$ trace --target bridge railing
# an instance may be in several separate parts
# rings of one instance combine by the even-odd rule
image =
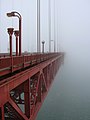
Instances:
[[[38,53],[39,54],[29,54],[18,56],[8,57],[10,56],[5,57],[1,57],[0,60],[0,77],[7,74],[12,73],[17,70],[23,69],[23,68],[38,64],[39,64],[39,63],[52,58],[63,54],[61,53],[46,53],[42,54]]]
[[[11,67],[11,58],[9,57],[5,58],[0,58],[0,71],[3,69]]]

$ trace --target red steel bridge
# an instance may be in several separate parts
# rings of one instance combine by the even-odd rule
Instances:
[[[16,17],[18,16],[19,19],[19,31],[14,31],[14,29],[12,28],[8,28],[9,39],[10,43],[10,54],[8,53],[0,53],[0,120],[35,120],[36,117],[39,110],[42,105],[45,98],[48,92],[56,74],[59,68],[63,62],[64,58],[64,54],[63,52],[45,53],[44,50],[44,41],[43,44],[43,51],[41,54],[40,52],[34,53],[28,53],[26,54],[21,52],[21,16],[19,16],[17,14]],[[13,55],[12,48],[12,36],[13,32],[14,32],[16,39],[16,51]],[[10,13],[7,13],[8,17],[14,16],[15,17],[15,13],[17,13],[18,12],[14,12]],[[18,45],[18,37],[19,39],[19,48]],[[19,49],[19,53],[18,51]]]
[[[37,114],[48,92],[56,74],[59,68],[63,61],[64,55],[64,53],[46,53],[42,54],[38,53],[40,54],[29,54],[18,56],[13,56],[11,57],[6,55],[6,56],[2,54],[0,60],[0,120],[35,120]]]

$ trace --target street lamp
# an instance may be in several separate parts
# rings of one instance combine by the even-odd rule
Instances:
[[[14,29],[15,28],[8,28],[7,31],[9,35],[9,39],[10,45],[9,43],[10,47],[9,45],[10,51],[10,57],[12,57],[12,37]]]
[[[44,53],[44,47],[45,41],[42,41],[42,53]]]
[[[11,17],[18,17],[19,19],[19,57],[21,54],[21,26],[22,18],[20,14],[18,12],[14,11],[6,14],[8,15],[6,16]]]
[[[55,40],[51,40],[49,41],[53,42],[54,46],[54,53],[55,51]]]
[[[13,32],[15,33],[14,34],[16,38],[16,56],[18,56],[18,41],[19,31],[17,30]]]

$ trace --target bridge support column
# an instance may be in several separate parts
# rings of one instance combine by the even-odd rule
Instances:
[[[39,75],[38,81],[39,79],[38,90],[38,101],[41,102],[41,84],[42,78],[41,80],[41,75]]]
[[[2,116],[1,114],[2,117],[2,120],[6,120],[4,118],[4,107],[3,105],[1,109],[2,113],[1,112]]]
[[[25,107],[25,114],[29,119],[30,115],[30,80],[27,80],[24,84],[24,95]]]

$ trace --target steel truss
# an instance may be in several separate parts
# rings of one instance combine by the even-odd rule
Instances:
[[[0,82],[0,120],[35,120],[37,114],[48,92],[56,74],[59,68],[63,61],[63,55],[59,55],[55,57],[47,60],[47,61],[42,62],[32,67],[18,73],[13,76],[9,77],[10,78],[5,78],[4,80]]]

